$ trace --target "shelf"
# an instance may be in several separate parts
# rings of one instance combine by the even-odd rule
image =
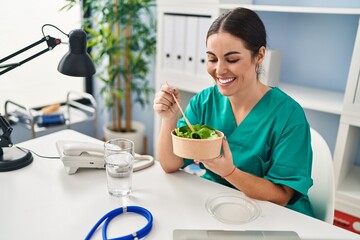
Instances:
[[[339,115],[342,113],[343,102],[344,94],[340,92],[333,91],[301,86],[292,84],[280,83],[279,88],[285,92],[300,104],[303,108],[313,110],[334,114]],[[213,85],[214,84],[210,76],[203,76],[195,77],[192,75],[174,71],[170,71],[162,70],[160,75],[165,85],[165,79],[171,85],[179,89],[180,90],[195,93],[199,92],[204,89]],[[182,79],[181,82],[176,80],[171,79]]]
[[[60,103],[60,108],[53,114],[63,114],[66,122],[47,126],[42,126],[38,124],[38,118],[42,116],[41,108],[29,108],[9,100],[5,104],[5,114],[11,122],[31,131],[32,138],[36,137],[36,133],[46,132],[50,129],[54,130],[59,129],[71,128],[71,126],[75,124],[93,121],[97,122],[97,115],[96,104],[95,100],[91,94],[81,92],[69,91],[67,95],[67,99],[66,103]],[[94,127],[95,135],[97,135],[96,123]]]
[[[344,206],[353,206],[352,210],[353,209],[358,209],[360,205],[360,166],[358,166],[354,165],[349,171],[343,181],[339,186],[336,192],[336,204],[339,205],[339,208],[344,208]],[[359,211],[356,215],[356,216],[360,216],[360,209],[357,211]],[[355,214],[352,212],[348,213],[351,214]],[[345,209],[341,209],[345,211],[347,210]]]
[[[360,166],[358,166],[354,165],[349,171],[343,181],[339,186],[338,188],[338,192],[343,194],[344,195],[349,195],[358,200],[359,202],[359,207],[360,205]]]
[[[303,13],[324,14],[335,14],[356,15],[360,15],[360,8],[334,8],[314,7],[310,7],[288,6],[265,5],[263,5],[233,4],[220,4],[220,8],[223,9],[232,9],[240,6],[242,7],[251,9],[255,11],[279,12],[288,13]]]
[[[91,121],[93,120],[92,116],[91,116],[85,112],[76,108],[72,107],[69,108],[69,112],[67,106],[62,106],[58,113],[63,113],[66,121],[64,124],[55,125],[47,127],[42,127],[35,123],[34,126],[34,130],[35,132],[39,132],[47,130],[49,128],[56,128],[65,126],[70,124],[70,118],[71,120],[71,124],[74,124],[87,121]],[[17,115],[12,113],[7,113],[9,114],[9,118],[12,122],[23,125],[25,128],[30,130],[32,129],[30,116],[27,116],[27,118],[23,120],[19,120],[19,119]],[[36,116],[32,116],[35,118],[41,115],[37,114]]]
[[[210,76],[206,75],[202,76],[197,76],[192,74],[188,74],[177,71],[167,70],[161,70],[161,73],[159,73],[159,77],[158,81],[163,84],[167,82],[172,86],[177,88],[182,91],[186,91],[192,93],[197,93],[208,87],[212,86],[214,83]]]
[[[280,83],[278,87],[285,92],[300,104],[303,108],[313,110],[340,115],[342,113],[343,103],[344,94],[340,92],[320,89],[295,85],[292,84]]]

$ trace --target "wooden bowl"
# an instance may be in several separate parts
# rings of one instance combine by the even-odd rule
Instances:
[[[219,137],[211,139],[193,139],[180,137],[176,136],[174,130],[172,133],[173,150],[174,154],[180,157],[185,158],[197,160],[204,159],[210,159],[218,157],[220,153],[222,142],[224,135],[221,131],[216,131]]]

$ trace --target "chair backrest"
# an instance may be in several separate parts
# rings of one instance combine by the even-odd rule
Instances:
[[[315,217],[328,223],[333,224],[334,217],[335,193],[335,186],[333,162],[331,153],[328,145],[322,136],[318,132],[311,128],[311,144],[313,153],[312,174],[313,182],[313,186],[309,190],[308,194],[315,213]]]

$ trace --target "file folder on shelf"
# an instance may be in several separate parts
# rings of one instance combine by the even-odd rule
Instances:
[[[358,78],[357,88],[355,93],[355,97],[354,104],[356,104],[360,105],[360,74]]]
[[[197,32],[198,30],[198,17],[192,16],[187,16],[186,19],[186,23],[185,50],[185,72],[188,74],[192,74],[193,76],[196,72],[196,68],[195,64],[197,51],[197,44],[199,41]]]
[[[186,16],[178,15],[173,15],[175,16],[171,16],[174,20],[174,32],[173,47],[174,51],[173,68],[174,70],[181,71],[183,72],[185,67],[185,47],[186,47],[184,39],[185,39],[186,27]]]
[[[165,14],[164,17],[163,24],[164,22],[163,29],[163,39],[162,37],[163,43],[163,47],[162,62],[163,68],[168,69],[172,69],[174,64],[173,65],[174,53],[173,49],[174,33],[174,19],[172,15],[169,15]]]
[[[262,66],[264,71],[260,77],[260,81],[265,84],[269,86],[278,86],[279,84],[280,74],[281,62],[282,54],[280,50],[271,49],[267,49],[266,52],[265,57],[262,63]]]
[[[207,33],[211,23],[211,18],[209,17],[199,17],[198,20],[198,30],[197,49],[196,70],[196,74],[199,75],[207,75],[206,64],[207,60],[206,51],[206,39]]]

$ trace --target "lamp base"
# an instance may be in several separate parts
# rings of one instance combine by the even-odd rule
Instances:
[[[12,171],[15,170],[22,168],[28,165],[33,162],[33,157],[30,151],[14,147],[7,147],[5,148],[0,148],[0,172]]]

